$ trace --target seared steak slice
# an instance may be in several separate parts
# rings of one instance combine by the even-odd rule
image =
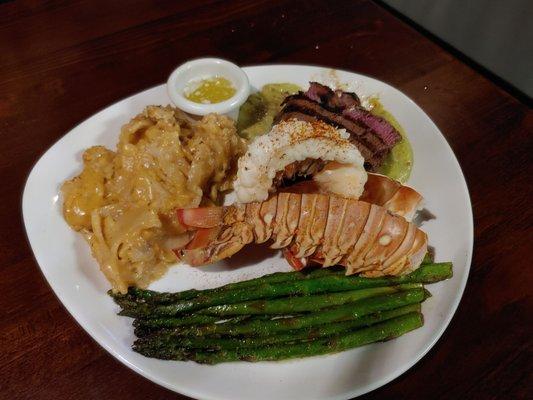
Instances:
[[[343,110],[348,109],[352,107],[356,107],[360,106],[360,101],[356,94],[348,92],[344,92],[340,90],[336,90],[334,96],[330,100],[328,104],[336,108]]]
[[[371,113],[361,106],[359,98],[355,94],[338,90],[334,91],[327,86],[311,81],[308,91],[286,97],[282,104],[283,108],[275,118],[274,123],[291,118],[295,118],[306,121],[321,120],[335,127],[345,129],[350,133],[351,141],[359,148],[368,169],[373,170],[380,166],[384,158],[395,144],[401,140],[401,136],[393,126],[384,119]]]
[[[310,82],[310,86],[305,95],[310,99],[314,101],[319,103],[326,104],[329,100],[334,94],[333,90],[327,86],[321,84],[316,82]]]
[[[365,144],[360,141],[353,140],[351,136],[350,141],[356,145],[364,159],[370,169],[374,169],[373,165],[379,165],[382,161],[379,156],[376,157],[377,154],[368,148]],[[280,119],[276,123],[280,121],[285,121],[291,119],[296,119],[309,122],[313,122],[319,119],[314,116],[297,111],[291,111],[280,114]],[[326,121],[322,119],[322,121],[326,122],[334,126],[337,126],[334,124]]]
[[[351,135],[355,137],[369,148],[373,152],[387,151],[389,147],[380,137],[375,135],[369,130],[367,126],[360,123],[350,118],[346,118],[341,114],[330,111],[324,108],[319,104],[310,100],[303,96],[297,94],[292,96],[286,103],[282,111],[282,114],[286,112],[298,112],[312,116],[338,128],[345,128]]]
[[[361,107],[355,107],[343,110],[342,115],[347,118],[365,125],[377,134],[390,149],[401,140],[401,136],[397,130],[386,120],[376,115]]]
[[[359,149],[363,157],[372,170],[378,167],[389,150],[389,146],[378,136],[373,133],[368,127],[341,114],[330,111],[303,95],[297,94],[287,98],[282,112],[277,115],[275,123],[292,118],[295,118],[308,121],[315,119],[321,120],[333,126],[346,129],[351,134],[351,140]]]
[[[310,99],[321,104],[324,107],[332,111],[341,111],[347,108],[360,105],[360,101],[355,93],[345,92],[341,90],[336,90],[334,91],[329,87],[316,82],[310,82],[310,87],[304,94]]]

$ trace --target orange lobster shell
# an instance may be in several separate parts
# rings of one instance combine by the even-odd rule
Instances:
[[[370,277],[404,274],[418,268],[427,250],[427,235],[400,215],[395,214],[385,206],[391,194],[380,196],[367,194],[366,199],[373,200],[376,204],[361,200],[348,199],[329,194],[280,192],[272,195],[267,201],[227,206],[177,210],[177,217],[182,225],[195,232],[192,239],[185,248],[174,250],[179,258],[190,265],[209,264],[231,256],[250,243],[263,243],[272,239],[271,247],[281,249],[289,262],[297,270],[313,262],[318,263],[325,267],[336,265],[345,266],[347,275],[358,273]],[[395,203],[404,201],[400,196]],[[392,196],[399,191],[397,187]]]

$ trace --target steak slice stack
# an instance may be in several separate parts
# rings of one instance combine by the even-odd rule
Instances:
[[[287,97],[282,104],[282,109],[275,119],[275,123],[293,118],[306,121],[320,120],[338,128],[343,128],[350,133],[350,140],[359,148],[368,169],[373,170],[380,166],[384,158],[393,146],[401,140],[401,136],[395,128],[384,119],[371,113],[362,107],[359,99],[356,94],[338,90],[334,91],[328,87],[312,81],[310,87],[306,92],[301,92]]]

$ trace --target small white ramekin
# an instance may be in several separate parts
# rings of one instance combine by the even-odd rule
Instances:
[[[186,62],[173,71],[169,77],[167,83],[167,90],[170,97],[175,106],[188,113],[196,115],[205,115],[211,113],[225,114],[234,111],[244,103],[248,97],[250,92],[250,86],[248,78],[246,74],[240,67],[226,60],[215,58],[203,58]],[[184,91],[190,82],[208,78],[218,76],[228,79],[232,83],[236,90],[235,94],[229,99],[218,103],[208,104],[197,103],[187,99],[184,95]]]

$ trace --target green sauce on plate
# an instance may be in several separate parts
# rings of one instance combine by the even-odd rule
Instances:
[[[271,83],[263,86],[260,91],[249,96],[246,102],[241,106],[237,122],[237,130],[240,136],[250,140],[266,133],[271,129],[274,117],[280,111],[283,100],[289,95],[296,93],[302,89],[297,85],[289,83]]]
[[[377,172],[404,183],[407,181],[411,173],[413,162],[413,152],[405,131],[394,117],[394,116],[384,109],[382,104],[375,98],[369,100],[373,106],[372,113],[381,117],[388,121],[402,136],[402,140],[392,148],[391,152],[387,156]]]

